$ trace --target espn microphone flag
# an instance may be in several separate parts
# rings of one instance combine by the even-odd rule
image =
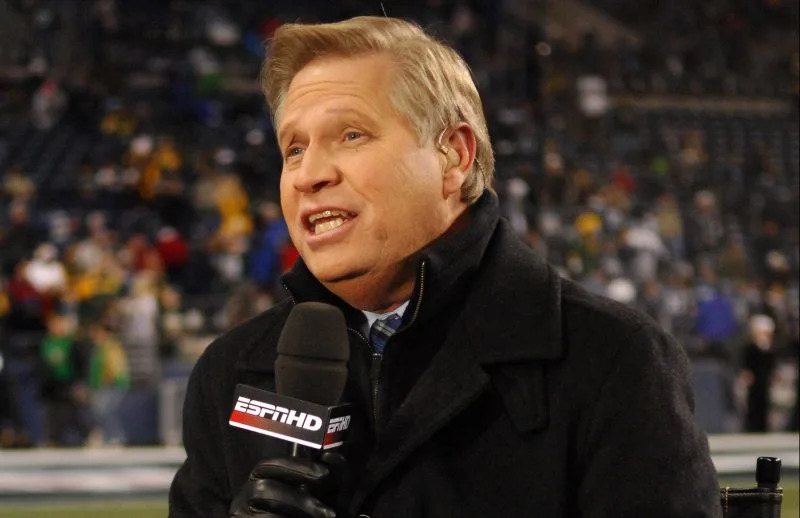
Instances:
[[[327,450],[338,446],[343,443],[350,425],[351,413],[351,405],[324,406],[240,384],[236,388],[233,409],[229,419],[229,424],[236,427],[263,434],[312,448]]]

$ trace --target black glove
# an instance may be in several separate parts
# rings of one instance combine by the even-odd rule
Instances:
[[[335,518],[335,511],[321,502],[311,492],[315,490],[324,490],[326,485],[330,485],[330,469],[326,463],[297,457],[282,457],[259,462],[253,469],[249,478],[242,487],[230,506],[229,514],[232,518],[253,516],[261,518]],[[338,465],[342,456],[324,455],[323,460]]]

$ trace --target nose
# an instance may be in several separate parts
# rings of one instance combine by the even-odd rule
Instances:
[[[339,183],[340,177],[340,173],[330,153],[325,149],[319,146],[309,145],[303,153],[302,162],[294,177],[293,185],[296,190],[306,193],[314,193],[319,191],[326,187]]]

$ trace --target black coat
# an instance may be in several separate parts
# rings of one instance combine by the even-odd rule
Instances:
[[[364,315],[346,306],[316,282],[300,261],[286,281],[292,298],[220,337],[203,354],[192,373],[184,411],[184,439],[188,458],[175,477],[170,496],[170,516],[226,516],[228,504],[259,459],[287,454],[287,444],[228,425],[235,385],[240,382],[272,390],[276,341],[293,303],[314,299],[341,305],[351,328],[350,376],[345,396],[356,408],[352,441],[346,449],[349,469],[342,484],[339,516],[366,514],[374,518],[449,517],[708,517],[721,515],[717,482],[705,437],[695,424],[688,361],[680,346],[647,317],[627,307],[593,295],[564,279],[523,244],[497,216],[496,198],[488,193],[472,208],[466,228],[437,241],[422,254],[416,288],[399,331],[387,343],[382,366],[378,409],[371,407],[368,348],[363,336]]]

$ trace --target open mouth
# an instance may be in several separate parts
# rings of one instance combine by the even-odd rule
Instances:
[[[309,214],[305,219],[306,228],[314,235],[319,235],[333,230],[341,226],[348,221],[354,218],[356,215],[347,211],[335,209],[327,209],[325,210]]]

